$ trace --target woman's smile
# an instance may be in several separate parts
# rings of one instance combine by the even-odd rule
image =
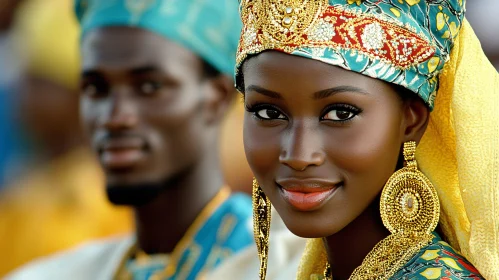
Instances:
[[[305,212],[318,210],[320,208],[335,194],[337,189],[341,186],[341,183],[336,183],[319,179],[300,179],[290,178],[288,179],[280,179],[276,180],[276,183],[279,188],[279,192],[285,201],[291,205],[296,210]]]

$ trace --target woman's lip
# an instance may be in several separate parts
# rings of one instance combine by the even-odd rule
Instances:
[[[337,187],[326,188],[328,189],[320,188],[308,188],[306,187],[296,188],[292,190],[291,189],[281,188],[280,191],[285,201],[286,201],[292,206],[296,209],[300,211],[312,211],[316,210],[321,207],[324,203],[330,199],[336,191]],[[298,191],[296,190],[301,189]]]
[[[276,183],[281,187],[289,191],[306,193],[313,192],[322,191],[334,188],[340,184],[340,181],[333,181],[324,179],[316,178],[294,178],[281,178],[276,180]]]

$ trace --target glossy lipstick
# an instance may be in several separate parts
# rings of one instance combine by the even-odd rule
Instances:
[[[318,180],[303,180],[288,179],[276,181],[280,187],[280,192],[286,202],[287,202],[294,208],[300,211],[313,211],[319,208],[328,200],[333,196],[337,188],[337,184]]]

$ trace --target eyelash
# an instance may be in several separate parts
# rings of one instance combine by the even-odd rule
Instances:
[[[321,115],[321,121],[328,121],[338,123],[345,123],[349,122],[353,120],[355,116],[358,116],[363,111],[359,108],[354,106],[353,105],[340,103],[341,104],[333,104],[326,107]],[[333,120],[325,119],[325,116],[330,112],[334,110],[341,111],[345,111],[353,114],[354,115],[350,118],[346,120]]]
[[[353,120],[354,117],[362,113],[362,110],[359,108],[349,104],[333,104],[328,106],[322,111],[320,119],[322,121],[326,121],[338,123],[346,123]],[[254,117],[261,121],[271,121],[284,120],[282,119],[268,119],[260,117],[257,112],[263,109],[271,109],[276,111],[285,116],[287,121],[287,116],[279,109],[275,106],[268,104],[255,104],[251,105],[249,104],[245,104],[245,108],[248,112],[253,114]],[[353,115],[352,117],[346,120],[335,120],[323,119],[327,114],[333,110],[344,111],[352,113]]]
[[[253,114],[254,117],[261,121],[271,121],[284,120],[282,119],[268,119],[260,117],[257,113],[259,111],[263,109],[271,109],[276,111],[285,116],[287,121],[287,118],[285,114],[279,109],[275,106],[268,104],[256,104],[252,105],[248,104],[245,104],[246,111],[247,111]]]

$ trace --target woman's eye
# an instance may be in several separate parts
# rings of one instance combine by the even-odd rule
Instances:
[[[347,121],[351,119],[356,116],[356,113],[353,112],[348,110],[342,109],[332,109],[322,118],[326,120],[341,121]]]
[[[278,110],[270,108],[266,108],[258,110],[255,113],[257,117],[258,117],[265,120],[284,119],[286,119],[286,117],[281,113]]]

